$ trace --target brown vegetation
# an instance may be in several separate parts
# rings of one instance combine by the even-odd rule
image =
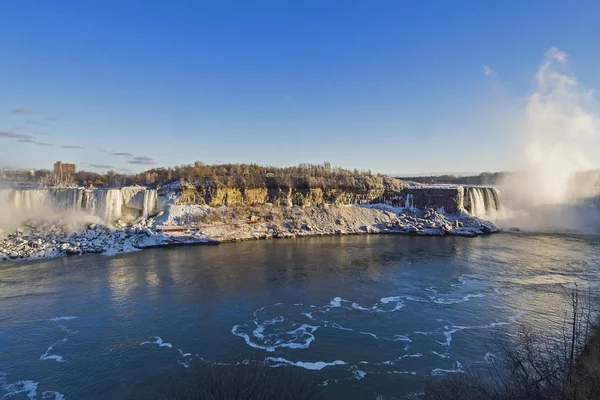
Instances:
[[[298,190],[316,188],[324,189],[333,188],[345,190],[366,190],[385,187],[384,185],[397,185],[399,181],[366,171],[352,170],[333,167],[328,163],[320,165],[306,164],[290,167],[276,167],[262,166],[255,164],[231,164],[209,165],[197,161],[192,164],[166,168],[154,168],[138,174],[119,174],[114,171],[109,171],[104,174],[82,171],[75,174],[74,178],[76,182],[82,185],[111,186],[111,187],[133,185],[155,186],[162,185],[175,181],[185,181],[195,186],[212,189],[225,188],[236,188],[241,190],[252,188],[283,189],[294,189]]]
[[[451,376],[445,379],[428,381],[423,395],[418,398],[425,400],[553,400],[591,400],[600,398],[600,329],[593,324],[590,298],[575,291],[566,294],[571,308],[565,318],[562,337],[558,340],[534,333],[530,328],[524,326],[514,340],[498,340],[497,345],[501,361],[494,362],[487,374],[463,374]]]

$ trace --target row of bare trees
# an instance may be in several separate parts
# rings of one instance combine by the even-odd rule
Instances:
[[[357,189],[361,190],[379,188],[385,185],[393,184],[394,180],[368,171],[351,170],[337,167],[332,167],[330,163],[316,164],[301,164],[290,167],[272,167],[255,164],[230,164],[208,165],[196,160],[196,163],[166,168],[155,168],[136,174],[122,174],[111,170],[102,174],[86,171],[81,171],[69,178],[69,182],[60,182],[60,184],[75,184],[84,186],[111,187],[117,187],[130,185],[157,186],[164,185],[176,181],[182,181],[193,185],[214,188],[224,187],[237,188],[295,188],[299,189],[314,188],[328,189],[332,188],[348,190]],[[58,185],[57,178],[48,171],[38,171],[37,182],[47,185]]]

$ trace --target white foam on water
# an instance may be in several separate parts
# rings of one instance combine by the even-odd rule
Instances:
[[[190,353],[184,353],[181,349],[177,349],[181,356],[181,358],[177,360],[178,363],[186,368],[187,368],[190,366],[192,359],[192,354]]]
[[[335,297],[335,298],[331,300],[329,306],[334,308],[339,307],[341,307],[341,302],[344,301],[341,297]]]
[[[165,343],[161,337],[156,336],[155,338],[154,336],[154,341],[147,341],[140,343],[140,347],[142,345],[151,344],[155,344],[159,346],[160,347],[164,347],[171,348],[173,347],[171,343],[166,342]]]
[[[59,317],[55,317],[48,320],[53,322],[57,321],[72,320],[78,318],[75,316],[63,316]]]
[[[307,313],[301,313],[301,315],[303,315],[312,320],[316,320],[315,319],[312,315],[312,313],[311,313],[305,312]]]
[[[456,279],[463,285],[467,284],[471,281],[485,281],[489,280],[489,278],[483,275],[477,274],[463,274]]]
[[[412,354],[404,355],[398,358],[400,360],[406,358],[419,358],[423,356],[423,354],[421,353],[414,353],[416,354]]]
[[[436,342],[448,348],[450,348],[451,347],[452,335],[457,332],[465,329],[469,329],[470,327],[457,326],[453,326],[451,330],[448,326],[443,327],[450,330],[443,332],[443,334],[446,338],[445,342],[442,342],[438,341]]]
[[[416,372],[410,371],[386,371],[387,374],[396,374],[407,375],[411,375],[416,376],[417,374]]]
[[[398,335],[394,335],[392,339],[394,341],[406,341],[410,343],[412,343],[412,340],[408,337],[404,335],[396,334]]]
[[[378,340],[381,339],[378,336],[373,333],[369,332],[365,332],[361,331],[359,333],[363,335],[371,336],[372,337]]]
[[[356,303],[352,303],[351,306],[354,309],[362,311],[369,311],[376,310],[376,308],[375,307],[371,308],[367,308],[363,307]]]
[[[265,350],[269,352],[273,352],[278,348],[284,348],[299,349],[308,348],[315,339],[314,333],[318,328],[318,326],[304,324],[294,330],[285,332],[283,333],[293,336],[287,340],[287,341],[276,334],[271,334],[267,336],[263,335],[263,330],[259,330],[258,334],[253,337],[260,340],[265,339],[270,339],[275,335],[276,339],[273,344],[261,344],[254,341],[248,334],[241,331],[242,326],[238,325],[233,326],[232,331],[233,334],[244,339],[247,345],[251,347]],[[256,328],[252,333],[256,333]]]
[[[64,338],[59,341],[49,346],[44,354],[40,356],[40,360],[54,360],[58,362],[65,362],[65,361],[62,356],[61,356],[57,354],[48,354],[55,348],[53,347],[59,344],[59,343],[63,343],[67,341],[67,338]]]
[[[442,354],[443,353],[439,353],[435,351],[432,351],[433,354],[441,358],[446,359],[450,358],[450,355],[446,353]]]
[[[326,367],[332,366],[345,365],[346,362],[338,360],[331,362],[325,362],[321,361],[315,362],[306,362],[300,361],[294,362],[281,357],[267,357],[264,361],[270,361],[281,364],[285,364],[294,366],[310,370],[320,370]]]
[[[465,372],[462,367],[462,366],[459,361],[456,360],[454,365],[452,369],[447,369],[437,368],[431,371],[431,375],[434,376],[439,376],[444,375],[450,373],[463,373]]]
[[[477,293],[475,294],[468,294],[463,297],[459,299],[448,299],[440,297],[432,296],[428,296],[432,303],[448,305],[454,304],[458,304],[466,302],[474,298],[482,298],[486,296],[485,293]]]
[[[40,360],[53,360],[57,362],[65,362],[64,358],[60,355],[56,354],[50,354],[51,351],[55,349],[53,348],[61,343],[67,342],[67,337],[64,338],[54,343],[48,347],[45,353],[40,356]],[[47,320],[53,322],[64,321],[68,321],[78,318],[74,316],[62,316],[60,317],[55,317]],[[59,328],[69,336],[78,333],[78,331],[70,330],[65,325],[59,324]]]
[[[329,323],[328,321],[324,321],[325,325],[325,327],[330,327],[341,330],[346,331],[354,331],[354,329],[344,327],[337,323]]]
[[[26,394],[29,399],[34,400],[37,396],[37,387],[39,384],[39,382],[35,382],[31,380],[20,380],[14,383],[10,383],[6,382],[6,374],[0,372],[0,390],[5,393],[0,399],[6,399],[21,394]]]
[[[360,380],[364,379],[367,374],[365,371],[360,370],[355,367],[352,370],[352,371],[354,375],[355,379]]]
[[[489,363],[494,363],[494,358],[498,357],[497,356],[490,352],[487,352],[484,357],[482,363],[486,363],[491,364]]]
[[[449,349],[451,347],[452,335],[457,332],[464,330],[483,329],[489,329],[512,324],[516,323],[516,321],[528,312],[523,310],[518,312],[514,315],[509,317],[509,321],[499,321],[493,322],[487,325],[463,326],[443,326],[446,331],[442,332],[446,339],[445,342],[435,341],[444,346]]]
[[[58,392],[54,391],[44,391],[42,394],[42,400],[65,400],[65,399],[64,395]]]

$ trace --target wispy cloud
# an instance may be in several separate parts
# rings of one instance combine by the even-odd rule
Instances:
[[[121,168],[117,170],[120,172],[127,173],[131,173],[132,171],[133,170]]]
[[[35,140],[28,138],[23,138],[25,139],[21,139],[17,140],[17,142],[24,143],[36,143]]]
[[[28,120],[24,122],[28,125],[40,126],[44,126],[47,125],[43,123],[35,120]]]
[[[487,65],[484,65],[483,70],[484,76],[489,77],[497,77],[498,75],[496,71]]]
[[[85,147],[73,145],[62,145],[61,148],[70,149],[82,149]]]
[[[12,113],[15,114],[31,114],[34,112],[30,109],[26,108],[19,108],[12,110]]]
[[[26,139],[33,140],[33,137],[30,135],[14,132],[0,131],[0,138],[13,139],[18,140],[22,140]]]
[[[97,169],[114,169],[114,167],[110,165],[100,164],[89,164],[90,167]]]
[[[153,165],[157,163],[150,157],[144,156],[137,156],[132,159],[133,160],[127,161],[131,164],[146,165]]]
[[[54,144],[50,143],[38,143],[40,142],[36,143],[37,145],[42,146],[54,146]]]
[[[116,156],[133,157],[133,154],[126,152],[112,152],[111,155]]]

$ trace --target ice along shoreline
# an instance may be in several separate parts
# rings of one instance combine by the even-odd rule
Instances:
[[[285,207],[271,206],[271,213],[281,217],[240,219],[225,216],[220,222],[199,223],[209,215],[226,215],[227,207],[190,206],[172,205],[168,206],[154,218],[142,219],[129,226],[108,227],[102,224],[91,224],[75,232],[67,229],[60,215],[52,219],[31,220],[22,228],[0,238],[0,261],[24,261],[94,253],[109,255],[157,247],[191,245],[212,245],[237,241],[344,235],[369,234],[384,234],[426,236],[461,236],[472,237],[500,232],[494,224],[465,213],[444,214],[433,209],[424,210],[396,208],[383,204],[365,205],[326,205],[310,207]]]

